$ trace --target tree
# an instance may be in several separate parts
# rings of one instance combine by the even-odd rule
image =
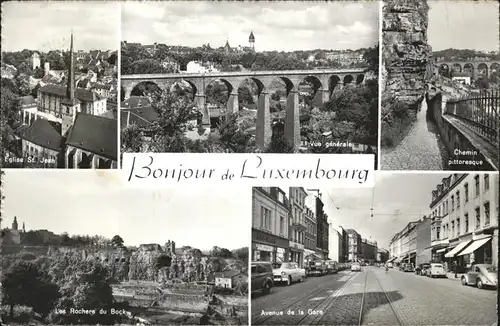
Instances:
[[[111,245],[117,247],[123,247],[124,241],[119,235],[115,235],[111,240]]]
[[[369,66],[369,70],[374,71],[376,75],[377,73],[378,75],[379,67],[379,46],[378,44],[374,47],[372,47],[367,50],[363,55],[363,59],[367,62]]]
[[[141,152],[144,145],[144,135],[142,130],[137,125],[133,124],[122,128],[121,133],[121,152],[127,152],[136,153]]]
[[[34,311],[39,313],[44,319],[54,307],[59,297],[58,286],[48,281],[48,277],[42,273],[34,263],[22,261],[16,261],[3,276],[2,281],[2,289],[4,296],[4,303],[10,306],[10,315],[13,319],[13,311],[15,305],[24,305],[32,307]]]
[[[249,248],[247,247],[243,247],[241,248],[240,248],[232,250],[232,256],[237,259],[242,261],[247,262],[248,261],[249,253]]]

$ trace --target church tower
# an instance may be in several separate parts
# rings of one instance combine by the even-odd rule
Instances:
[[[66,98],[60,101],[62,120],[62,128],[61,132],[64,137],[73,124],[77,113],[81,111],[80,102],[79,100],[75,98],[75,83],[74,62],[73,39],[73,33],[71,33],[69,60],[66,95]]]
[[[12,230],[18,230],[18,225],[17,218],[15,215],[14,220],[12,224]]]
[[[253,52],[254,50],[255,52],[255,38],[252,30],[249,37],[249,45]]]

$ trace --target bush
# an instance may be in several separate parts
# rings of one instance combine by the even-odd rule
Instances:
[[[381,123],[381,147],[392,147],[397,145],[405,136],[416,119],[416,111],[394,98],[388,98],[383,101],[382,105],[384,114]]]

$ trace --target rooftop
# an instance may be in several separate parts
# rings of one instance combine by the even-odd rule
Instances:
[[[57,151],[61,151],[63,146],[63,139],[61,135],[61,125],[55,122],[39,118],[35,120],[31,126],[21,132],[20,137],[34,144],[53,150]]]
[[[92,115],[79,112],[76,117],[74,124],[71,129],[66,144],[77,148],[117,161],[117,120],[99,116]]]
[[[75,88],[75,96],[78,100],[86,102],[92,102],[103,99],[99,94],[82,88]],[[44,86],[40,88],[40,92],[44,93],[48,93],[60,97],[66,97],[66,86],[62,86],[50,84]]]
[[[128,125],[134,124],[140,127],[149,126],[159,118],[158,113],[150,106],[146,106],[148,107],[144,107],[132,109],[122,109],[120,113],[121,119],[121,126],[124,127]]]

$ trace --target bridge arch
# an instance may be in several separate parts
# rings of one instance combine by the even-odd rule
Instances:
[[[325,99],[328,100],[329,92],[327,85],[324,85],[318,77],[311,75],[305,77],[299,82],[297,87],[299,92],[299,101],[303,103],[308,107],[322,107],[324,103]]]
[[[453,73],[454,72],[456,72],[461,73],[462,71],[462,65],[459,63],[454,63],[452,66]]]
[[[142,81],[134,85],[134,86],[131,91],[130,96],[145,96],[149,93],[161,91],[159,92],[163,91],[162,90],[158,84],[152,81]]]
[[[339,76],[337,75],[333,75],[329,77],[328,82],[329,95],[331,96],[331,95],[337,88],[341,88],[342,86],[342,82]]]
[[[470,75],[472,80],[473,79],[474,79],[475,72],[474,65],[470,63],[465,63],[463,67],[463,72],[471,74]]]
[[[439,65],[438,72],[440,75],[449,76],[451,72],[450,70],[450,66],[448,65],[449,64],[443,63]]]
[[[349,74],[345,76],[343,80],[344,85],[345,85],[349,84],[353,82],[354,78],[352,75]]]
[[[500,73],[500,64],[496,62],[495,62],[490,65],[490,75],[494,73],[498,76]]]
[[[488,65],[485,63],[480,63],[479,65],[478,63],[477,70],[478,76],[485,77],[487,78],[489,76],[488,71],[489,73]]]
[[[356,77],[356,84],[358,85],[362,83],[363,83],[365,76],[364,74],[358,74]]]

